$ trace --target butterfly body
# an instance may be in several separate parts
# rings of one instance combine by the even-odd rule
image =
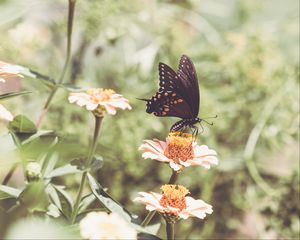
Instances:
[[[187,127],[187,126],[191,128],[194,128],[194,125],[197,123],[199,123],[203,120],[201,119],[197,117],[198,118],[184,119],[183,119],[179,121],[172,125],[171,129],[170,130],[171,132],[175,132],[179,131],[185,127]]]
[[[147,102],[146,107],[146,113],[152,113],[156,116],[161,117],[177,117],[182,119],[177,122],[171,127],[170,131],[183,131],[188,127],[197,131],[196,123],[200,123],[202,119],[198,117],[200,101],[200,95],[197,76],[194,65],[190,59],[186,55],[182,55],[179,64],[177,72],[167,65],[163,63],[159,63],[159,89],[151,99],[140,99]]]

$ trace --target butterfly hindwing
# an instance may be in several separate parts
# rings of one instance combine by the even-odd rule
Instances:
[[[182,55],[181,59],[180,60],[178,69],[178,73],[177,73],[182,86],[184,90],[183,90],[182,94],[183,96],[191,107],[195,118],[196,117],[198,116],[200,101],[200,97],[198,81],[195,68],[193,63],[192,62],[186,55]]]

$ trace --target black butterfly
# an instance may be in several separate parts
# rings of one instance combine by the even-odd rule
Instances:
[[[193,129],[197,135],[198,130],[195,124],[200,122],[204,119],[198,118],[200,99],[198,81],[194,65],[190,59],[185,55],[181,56],[177,73],[169,66],[163,63],[159,63],[159,79],[160,79],[158,92],[150,99],[140,99],[147,101],[146,113],[154,113],[155,116],[161,117],[165,117],[169,116],[174,117],[178,117],[182,119],[174,124],[169,131],[184,131],[186,127]]]

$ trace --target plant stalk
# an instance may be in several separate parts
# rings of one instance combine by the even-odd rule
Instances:
[[[92,161],[94,153],[96,148],[100,130],[103,118],[95,116],[95,126],[93,140],[89,150],[87,159],[86,164],[87,169],[90,165]],[[82,175],[82,176],[79,189],[77,195],[76,199],[72,213],[71,218],[71,224],[74,224],[75,222],[79,207],[80,202],[85,184],[88,171],[86,170],[85,170]]]
[[[74,13],[76,2],[76,0],[69,0],[68,15],[67,37],[67,50],[66,57],[63,69],[59,79],[55,86],[52,89],[47,99],[42,111],[39,116],[37,122],[37,127],[39,127],[44,117],[45,113],[46,113],[55,94],[58,89],[59,85],[62,84],[63,81],[69,65],[71,54],[72,33],[73,25]]]
[[[149,212],[143,221],[141,225],[143,227],[147,226],[155,215],[156,213],[156,211],[152,211],[150,212]],[[168,183],[169,184],[173,184],[177,181],[179,173],[179,172],[172,170],[172,174]]]
[[[166,221],[166,226],[167,240],[174,240],[174,226],[175,224],[173,223],[169,223],[171,222]]]

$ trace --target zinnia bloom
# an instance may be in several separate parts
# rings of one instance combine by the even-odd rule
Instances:
[[[80,232],[81,236],[85,239],[137,239],[137,232],[124,220],[114,213],[108,214],[105,212],[89,212],[80,222]]]
[[[108,90],[104,90],[100,88],[93,88],[91,89],[90,89],[85,92],[71,93],[68,99],[71,103],[75,103],[80,106],[85,106],[87,110],[94,111],[95,111],[101,114],[104,109],[108,114],[115,115],[116,113],[116,108],[127,109],[131,110],[131,106],[129,104],[127,99],[123,97],[119,94],[116,94],[113,90],[109,89]]]
[[[0,61],[0,82],[5,82],[5,78],[4,80],[3,77],[23,77],[23,75],[21,73],[25,70],[27,70],[24,67],[16,65],[14,65]]]
[[[191,197],[185,196],[190,192],[184,186],[178,185],[167,184],[160,187],[163,193],[161,194],[153,192],[148,193],[144,192],[140,192],[137,194],[141,195],[133,201],[139,201],[146,205],[146,209],[150,211],[154,210],[166,216],[186,219],[189,217],[196,217],[202,219],[206,218],[206,214],[211,214],[213,211],[212,206],[208,204],[201,200],[197,200]]]
[[[13,120],[13,116],[4,106],[0,104],[0,120],[2,119],[6,121],[11,121]]]
[[[184,167],[199,165],[204,167],[208,169],[214,164],[214,165],[218,164],[217,154],[214,150],[210,149],[205,145],[199,146],[193,139],[191,134],[177,133],[170,133],[166,141],[166,142],[155,139],[153,140],[145,140],[145,143],[140,146],[139,150],[144,151],[142,157],[146,159],[148,158],[162,162],[169,163],[170,167],[175,171],[178,171]]]

